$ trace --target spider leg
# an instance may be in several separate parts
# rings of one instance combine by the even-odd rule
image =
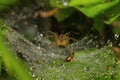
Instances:
[[[74,38],[69,38],[69,40],[72,40],[78,42],[78,40]]]

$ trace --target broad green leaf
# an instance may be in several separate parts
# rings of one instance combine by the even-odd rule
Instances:
[[[70,3],[66,1],[68,0],[65,1],[67,2],[63,2],[63,0],[49,0],[49,2],[51,6],[60,8],[64,8],[68,7],[68,3]]]
[[[90,1],[86,0],[63,0],[65,1],[61,0],[50,0],[50,4],[55,7],[62,8],[74,6],[87,6],[100,3],[103,3],[107,0],[88,0]]]
[[[106,1],[107,0],[70,0],[69,6],[87,6],[95,4],[102,3]]]
[[[12,5],[18,3],[19,0],[0,0],[0,5]]]
[[[10,5],[13,5],[18,4],[19,0],[0,0],[0,11],[4,10],[9,8]]]
[[[104,13],[104,11],[116,5],[119,1],[120,0],[113,0],[113,1],[101,4],[100,4],[93,6],[85,7],[73,6],[76,8],[80,11],[82,12],[87,16],[91,18],[93,18],[97,16],[98,14],[103,13]]]

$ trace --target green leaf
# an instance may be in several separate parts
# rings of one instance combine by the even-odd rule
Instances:
[[[62,0],[49,0],[50,5],[54,7],[63,8],[67,7],[65,6],[64,5],[64,4]]]
[[[107,0],[71,0],[69,4],[69,6],[87,6],[95,4],[102,3],[106,1]]]
[[[90,1],[86,0],[64,0],[66,1],[60,0],[50,0],[50,2],[49,2],[52,6],[60,8],[63,8],[75,6],[87,6],[100,3],[104,3],[106,0],[88,0]]]
[[[100,14],[100,13],[104,13],[104,11],[116,5],[119,1],[120,0],[113,0],[113,1],[101,4],[100,4],[93,6],[85,7],[73,6],[76,8],[80,11],[82,12],[87,16],[91,18],[93,18]]]
[[[13,5],[18,4],[19,0],[0,0],[0,11],[4,10],[9,8],[10,5]]]
[[[105,15],[106,15],[108,19],[104,21],[106,24],[110,24],[117,19],[118,19],[118,18],[120,15],[120,3],[119,1],[118,5],[115,6],[111,8],[106,11],[105,10]]]
[[[18,3],[19,0],[0,0],[0,5],[12,5]]]
[[[105,21],[103,21],[107,24],[110,24],[117,19],[120,15],[120,14],[119,14],[115,15],[115,16],[110,18],[109,20]]]

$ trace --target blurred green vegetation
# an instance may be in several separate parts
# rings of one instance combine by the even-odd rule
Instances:
[[[120,0],[101,0],[103,1],[99,0],[83,0],[85,1],[81,0],[64,0],[66,1],[58,0],[49,0],[49,4],[51,7],[55,7],[60,8],[59,12],[56,15],[56,17],[60,22],[65,20],[66,18],[70,17],[72,13],[76,10],[77,10],[83,13],[90,18],[92,18],[94,21],[94,27],[100,32],[102,32],[103,28],[103,23],[110,25],[111,25],[112,22],[119,18],[120,14],[120,8],[119,10],[120,5],[118,4],[120,4]],[[8,8],[12,5],[18,5],[16,4],[23,2],[20,0],[0,0],[0,11],[1,11]],[[112,30],[116,33],[119,33],[120,31],[117,29]],[[32,2],[32,0],[28,1],[25,0],[24,2],[26,2],[26,4],[30,2]],[[37,2],[41,3],[42,0]],[[107,17],[107,19],[104,18]],[[112,27],[115,28],[117,27]],[[48,7],[47,5],[46,7]],[[102,20],[101,18],[102,16]]]
[[[17,5],[19,2],[19,0],[0,0],[0,11],[7,9],[11,6],[13,5]]]
[[[59,20],[57,21],[62,21],[64,20],[71,15],[74,11],[74,9],[72,13],[70,9],[71,7],[71,9],[74,8],[83,13],[90,18],[92,18],[94,21],[94,27],[100,32],[102,32],[103,28],[103,23],[105,23],[109,25],[114,21],[120,16],[120,8],[119,10],[120,5],[118,4],[120,4],[120,0],[109,0],[111,1],[105,0],[83,0],[85,1],[81,0],[66,0],[62,2],[62,0],[50,0],[50,4],[54,7],[60,8],[60,14],[62,15],[62,19],[61,20],[61,16],[59,16],[55,17]],[[119,33],[119,31],[115,29],[114,30],[115,33]],[[63,10],[65,11],[63,13],[62,10]],[[104,18],[107,17],[107,20]],[[69,11],[67,11],[68,8]],[[58,11],[58,13],[57,16],[59,13]],[[67,9],[65,10],[63,9]],[[120,31],[120,28],[119,29]]]
[[[8,29],[8,26],[4,26],[4,25],[0,20],[0,69],[2,65],[4,65],[5,69],[9,75],[13,76],[14,77],[18,80],[33,80],[31,76],[30,72],[28,68],[23,62],[23,61],[18,58],[14,53],[15,53],[9,46],[7,42],[2,34],[4,34],[1,32],[5,30],[3,29]]]
[[[0,54],[0,75],[1,75],[2,63],[2,56]]]

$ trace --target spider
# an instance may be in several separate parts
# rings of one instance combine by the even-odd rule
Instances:
[[[74,52],[70,52],[72,53],[69,53],[65,60],[65,62],[73,62],[74,58],[73,60],[74,54]]]
[[[58,47],[65,47],[69,44],[70,40],[77,41],[76,39],[69,37],[70,32],[63,34],[57,35],[59,34],[49,31],[50,33],[54,34],[54,39],[55,37],[54,42]]]

